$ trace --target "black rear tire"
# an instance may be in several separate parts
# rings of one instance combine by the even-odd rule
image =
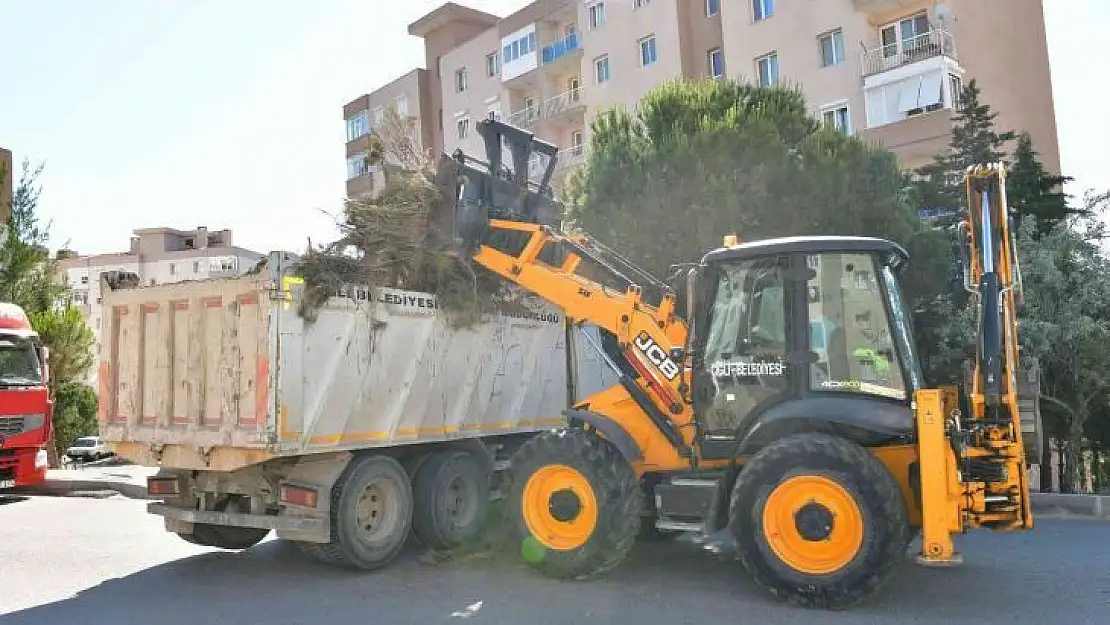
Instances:
[[[888,582],[904,560],[910,535],[906,506],[900,488],[885,466],[863,447],[843,439],[823,434],[800,434],[778,440],[758,452],[742,470],[731,492],[730,523],[742,564],[760,586],[792,604],[809,608],[844,609],[872,596]],[[806,551],[810,544],[833,544],[848,545],[833,557],[818,550]],[[769,507],[768,499],[777,492]]]
[[[485,526],[490,506],[490,475],[472,452],[451,449],[435,453],[421,464],[413,480],[414,509],[413,514],[413,532],[421,543],[433,549],[446,550],[455,548],[474,540]]]
[[[413,498],[409,477],[397,459],[384,455],[367,455],[355,459],[350,462],[333,488],[331,503],[331,541],[318,547],[304,546],[302,552],[332,564],[366,570],[378,570],[390,564],[400,553],[408,538],[412,520]]]
[[[542,432],[524,443],[511,459],[512,480],[509,505],[525,559],[533,567],[548,576],[564,579],[582,579],[599,576],[615,568],[629,553],[640,530],[643,497],[638,478],[629,464],[612,444],[593,433],[578,429]],[[576,524],[576,529],[569,529],[566,524]]]

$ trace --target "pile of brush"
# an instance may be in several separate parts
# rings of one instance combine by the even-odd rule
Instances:
[[[519,293],[492,273],[471,266],[448,254],[428,250],[429,217],[441,202],[451,200],[436,183],[435,162],[421,153],[413,121],[400,118],[391,110],[372,137],[369,161],[384,170],[384,186],[370,197],[346,200],[343,213],[337,224],[341,232],[340,238],[329,244],[310,248],[298,263],[297,272],[305,281],[305,292],[299,308],[300,316],[311,322],[328,297],[344,285],[394,288],[436,294],[438,307],[453,325],[470,325],[480,320],[482,315],[496,309],[517,308]]]

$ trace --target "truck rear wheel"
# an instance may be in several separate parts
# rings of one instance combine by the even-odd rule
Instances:
[[[730,505],[730,529],[737,543],[742,564],[758,584],[784,600],[803,607],[837,609],[848,607],[879,591],[903,560],[909,533],[906,507],[898,485],[883,464],[863,447],[836,437],[820,434],[801,434],[775,441],[756,454],[742,470],[732,490]]]
[[[595,434],[577,429],[540,433],[522,445],[511,460],[512,483],[510,504],[525,560],[544,574],[559,578],[584,578],[602,574],[616,567],[628,554],[641,527],[642,494],[637,476],[617,449]]]
[[[368,455],[351,461],[333,489],[331,504],[331,541],[318,547],[309,547],[305,551],[330,563],[368,570],[380,569],[393,561],[405,545],[412,522],[413,501],[411,484],[408,476],[398,461],[386,455]]]
[[[270,530],[262,528],[231,526],[196,523],[193,527],[193,534],[177,534],[183,539],[196,545],[232,550],[242,550],[247,549],[259,543],[269,534]],[[215,511],[233,513],[244,513],[249,512],[249,505],[245,499],[233,497],[227,497],[215,506]]]
[[[435,453],[420,466],[413,480],[414,501],[413,524],[414,535],[425,545],[433,549],[445,550],[457,547],[476,538],[485,525],[489,509],[490,476],[473,453],[459,450],[447,450]]]

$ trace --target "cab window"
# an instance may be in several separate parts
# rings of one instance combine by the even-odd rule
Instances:
[[[904,399],[906,392],[902,366],[890,330],[890,321],[874,258],[870,254],[828,253],[809,257],[807,264],[817,274],[808,280],[810,327],[818,330],[811,334],[810,349],[817,361],[810,368],[810,388],[815,391],[862,393]],[[813,340],[813,334],[819,334],[821,340]]]

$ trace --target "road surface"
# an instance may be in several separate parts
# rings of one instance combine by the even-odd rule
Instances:
[[[721,562],[685,543],[640,545],[633,559],[603,582],[563,583],[537,577],[510,557],[432,564],[412,553],[382,573],[354,573],[310,562],[283,541],[272,539],[240,554],[193,546],[162,530],[161,519],[145,514],[144,502],[117,497],[108,499],[34,497],[0,505],[0,625],[61,625],[99,623],[115,625],[321,625],[466,622],[497,625],[609,623],[648,625],[739,623],[787,625],[860,624],[1105,624],[1110,613],[1110,522],[1079,519],[1042,519],[1033,533],[1010,535],[980,533],[959,539],[967,563],[960,569],[934,570],[908,565],[893,587],[878,600],[847,613],[808,612],[771,601],[749,582],[737,565]]]

